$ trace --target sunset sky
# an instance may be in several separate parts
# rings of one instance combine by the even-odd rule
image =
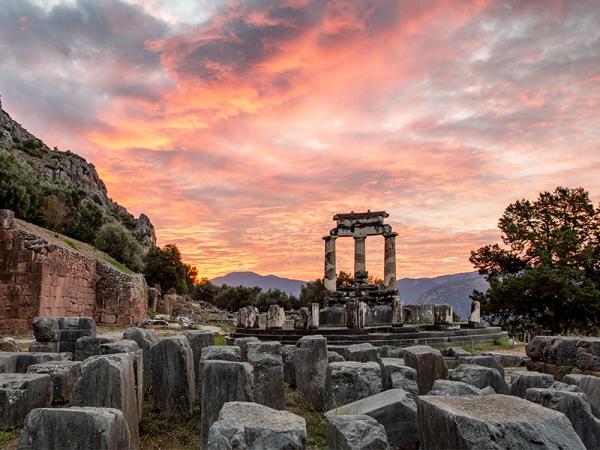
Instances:
[[[497,220],[510,202],[560,185],[586,187],[596,204],[600,199],[600,3],[596,1],[373,1],[59,0],[2,0],[0,8],[0,92],[5,110],[49,145],[74,151],[93,163],[108,187],[109,195],[136,215],[144,211],[156,226],[159,244],[177,243],[187,262],[197,265],[200,276],[212,277],[240,269],[307,280],[323,276],[323,242],[336,212],[386,210],[397,237],[398,278],[437,275],[473,270],[468,261],[469,250],[498,240]],[[367,270],[382,276],[383,237],[368,238]],[[353,240],[338,238],[338,269],[351,271]]]

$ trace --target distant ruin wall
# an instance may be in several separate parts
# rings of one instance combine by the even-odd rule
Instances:
[[[21,230],[15,229],[9,214],[4,209],[0,211],[0,331],[23,332],[31,328],[31,320],[37,316],[91,316],[101,323],[127,325],[141,321],[146,311],[147,299],[147,287],[142,275],[128,275],[93,259],[67,249],[47,242],[37,235]]]

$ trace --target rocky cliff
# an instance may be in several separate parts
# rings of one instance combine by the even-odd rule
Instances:
[[[63,152],[49,147],[11,118],[2,108],[2,103],[0,98],[0,146],[14,152],[20,158],[26,161],[38,172],[42,179],[55,183],[60,183],[67,187],[74,187],[82,190],[89,199],[99,206],[105,216],[123,224],[130,230],[146,251],[156,244],[156,240],[154,228],[148,217],[142,213],[137,219],[122,206],[112,200],[108,195],[106,186],[99,176],[94,166],[78,155],[69,151]]]

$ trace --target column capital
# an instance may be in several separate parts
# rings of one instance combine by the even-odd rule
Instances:
[[[398,233],[394,232],[390,232],[390,233],[383,234],[384,238],[389,238],[394,237],[394,238],[398,236]]]
[[[354,240],[366,240],[367,236],[352,236]]]
[[[338,236],[328,235],[324,236],[321,238],[326,241],[330,240],[334,240],[338,238]]]

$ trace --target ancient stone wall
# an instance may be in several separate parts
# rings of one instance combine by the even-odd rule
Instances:
[[[0,210],[0,282],[0,331],[21,332],[30,329],[33,316],[90,316],[100,323],[119,324],[133,324],[142,320],[147,308],[147,287],[142,275],[128,275],[84,255],[50,243],[36,235],[14,227],[11,214],[5,210]]]

